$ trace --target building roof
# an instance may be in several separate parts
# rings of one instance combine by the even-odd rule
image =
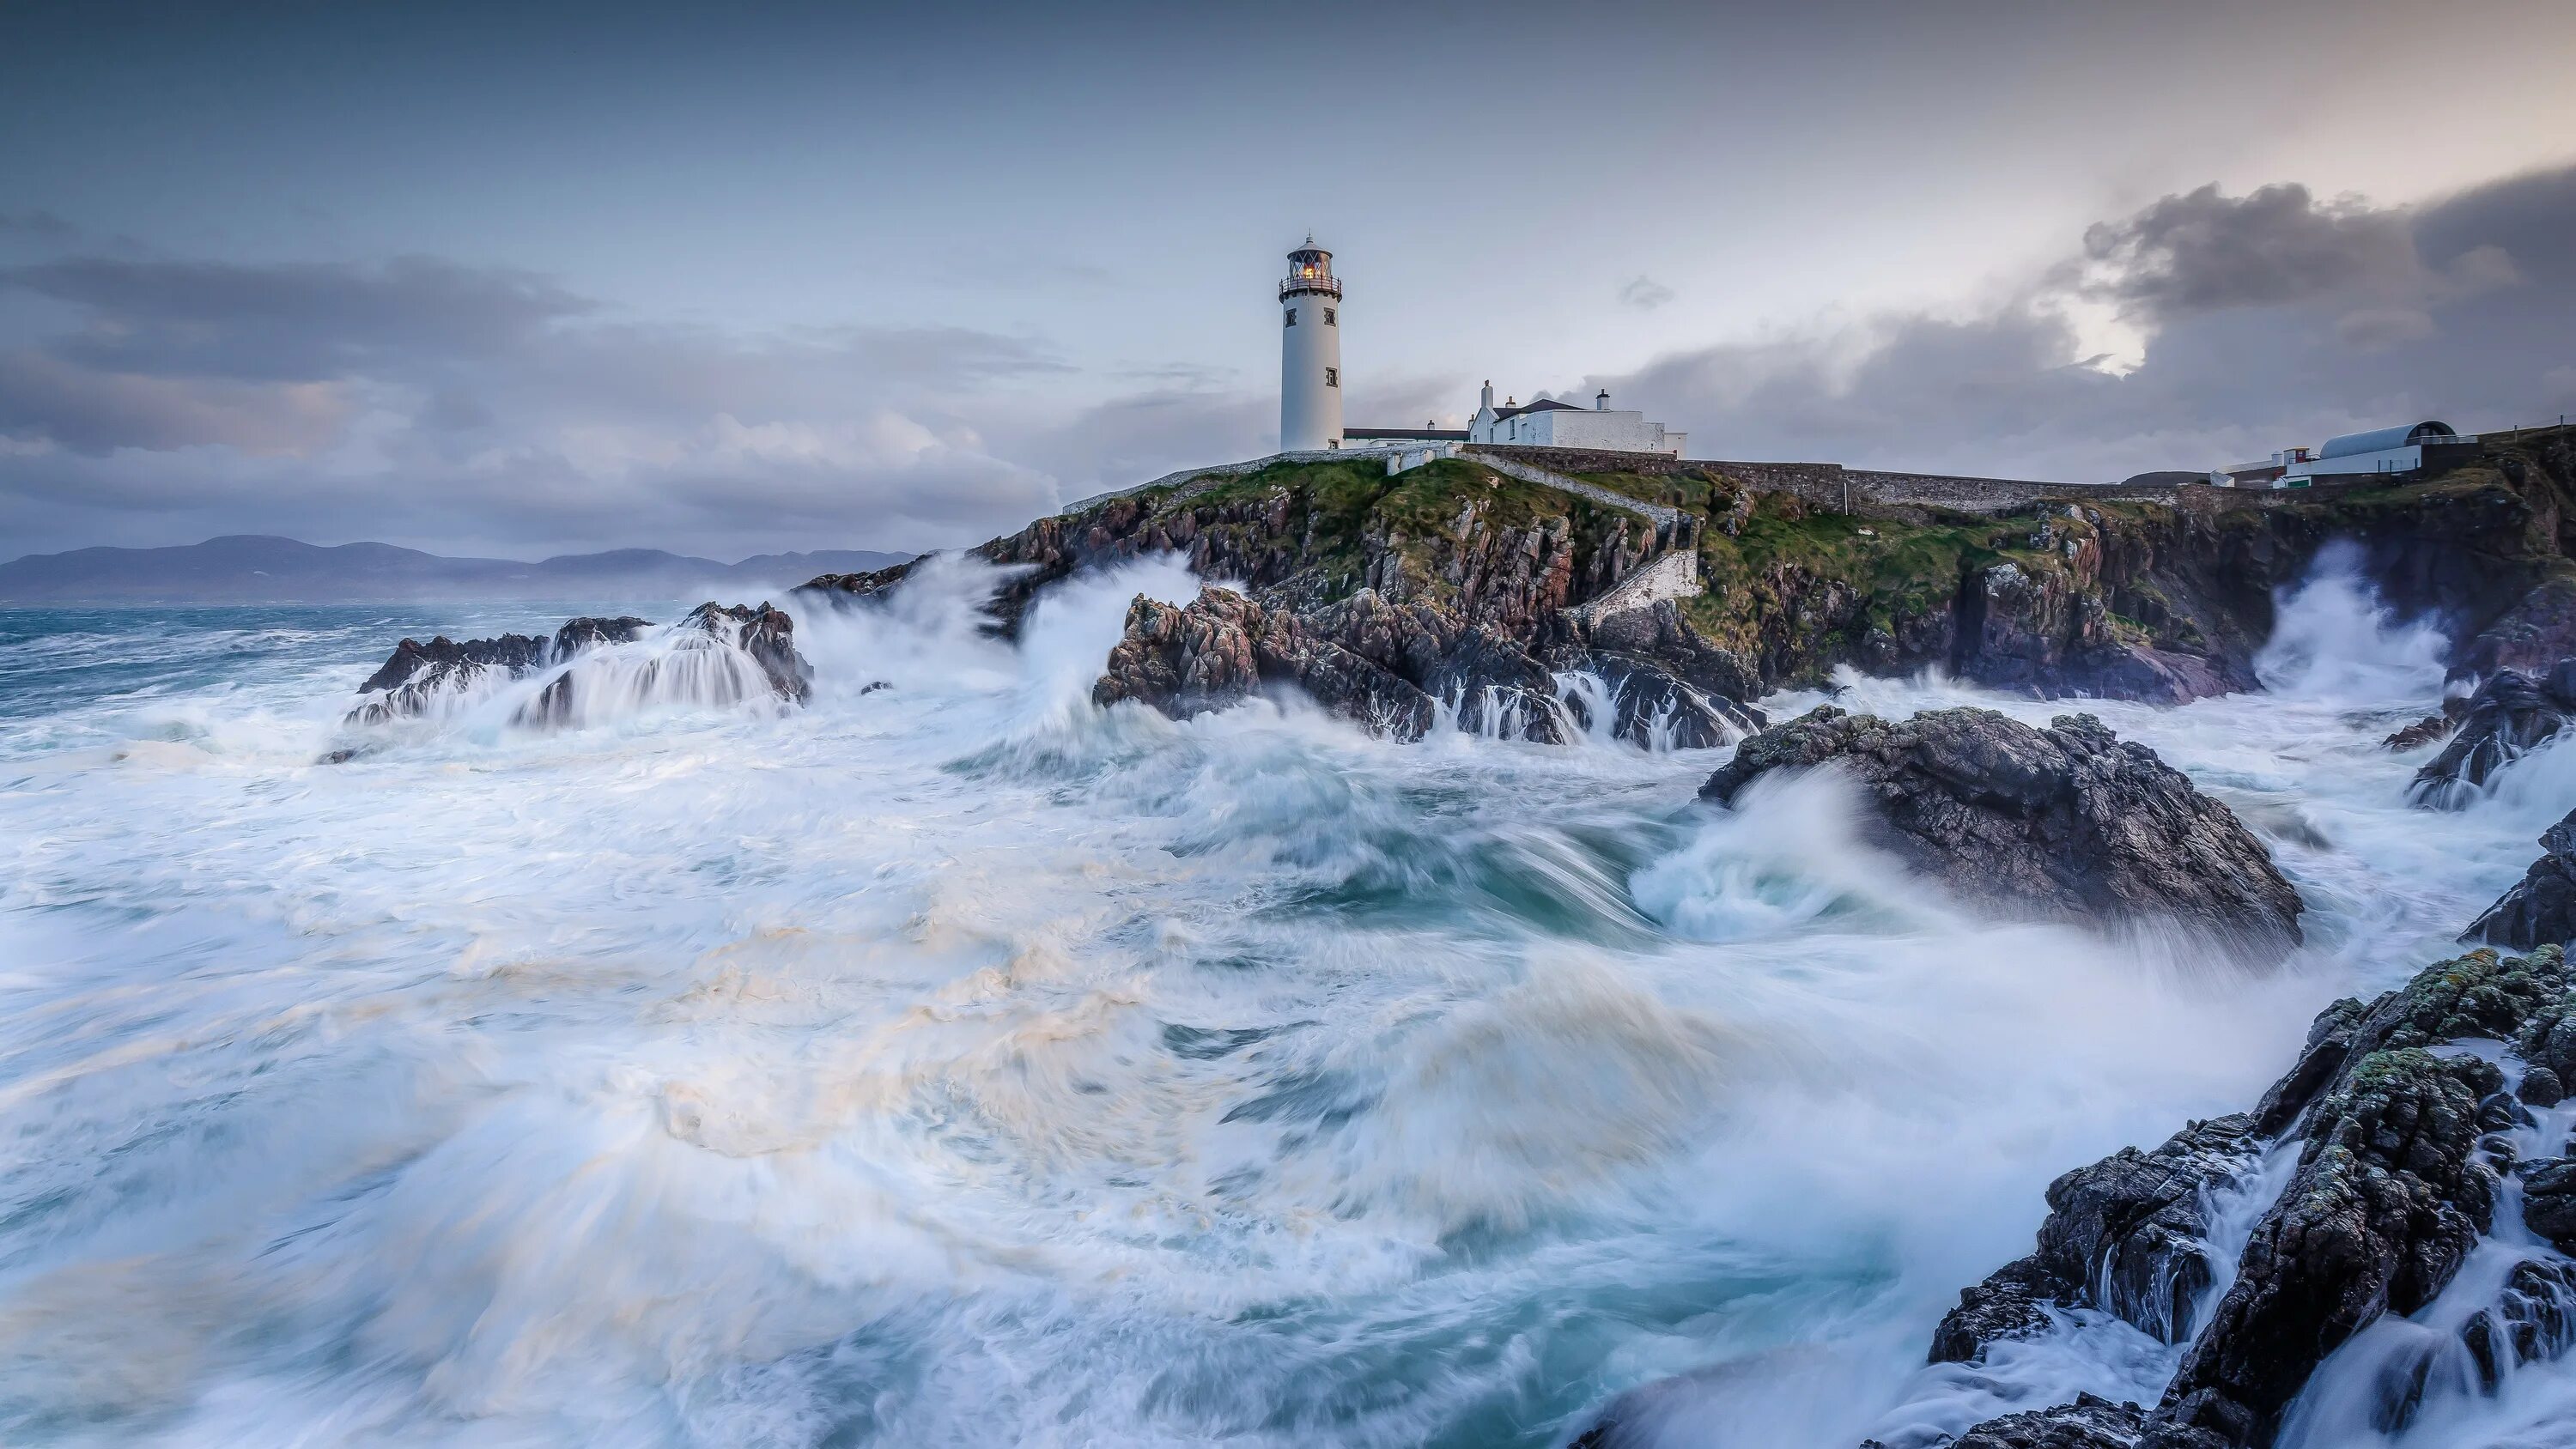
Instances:
[[[1527,405],[1497,409],[1497,417],[1509,417],[1533,412],[1553,410],[1565,410],[1584,411],[1575,405],[1551,399],[1542,399]]]
[[[2413,425],[2400,425],[2335,437],[2328,440],[2318,452],[2319,460],[2360,455],[2397,449],[2428,442],[2452,441],[2457,435],[2449,426],[2438,421],[2427,420]]]
[[[1343,431],[1344,438],[1379,439],[1466,440],[1469,436],[1466,429],[1453,430],[1430,428],[1385,429],[1373,428],[1346,427]]]

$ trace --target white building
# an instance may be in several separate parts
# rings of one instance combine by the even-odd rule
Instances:
[[[2299,487],[2316,478],[2339,478],[2354,475],[2414,473],[2427,466],[2429,449],[2432,461],[2448,463],[2458,456],[2455,450],[2474,443],[2474,437],[2465,439],[2443,422],[2427,420],[2410,426],[2400,425],[2328,439],[2314,457],[2289,464],[2277,486]]]
[[[1643,412],[1611,410],[1606,389],[1597,394],[1590,410],[1545,398],[1524,407],[1509,401],[1497,408],[1489,381],[1483,386],[1479,409],[1467,428],[1468,441],[1474,443],[1655,453],[1678,456],[1686,447],[1686,433],[1648,422]]]
[[[1344,439],[1339,326],[1342,289],[1331,268],[1331,252],[1315,247],[1310,233],[1306,245],[1289,253],[1290,268],[1277,293],[1283,314],[1280,448],[1288,452],[1339,449]]]

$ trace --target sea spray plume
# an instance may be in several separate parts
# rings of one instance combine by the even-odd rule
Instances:
[[[2507,767],[2556,740],[2576,715],[2576,660],[2568,660],[2539,680],[2511,669],[2500,670],[2483,682],[2465,704],[2455,732],[2437,756],[2420,767],[2408,789],[2411,801],[2441,810],[2467,808],[2493,789]]]
[[[2431,619],[2401,620],[2365,575],[2362,549],[2348,540],[2337,540],[2320,549],[2304,577],[2297,585],[2276,590],[2273,631],[2253,660],[2254,671],[2264,688],[2276,694],[2306,699],[2378,701],[2413,696],[2440,697],[2449,643]]]

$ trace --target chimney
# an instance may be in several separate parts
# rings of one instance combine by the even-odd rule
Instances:
[[[1609,395],[1604,388],[1596,395],[1596,410],[1604,411],[1608,410]]]

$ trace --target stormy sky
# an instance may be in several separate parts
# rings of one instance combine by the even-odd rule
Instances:
[[[1519,398],[1599,388],[1692,435],[1692,453],[2087,481],[2236,460],[2352,427],[2435,415],[2468,430],[2541,422],[2576,409],[2576,12],[2564,3],[1869,3],[1526,6],[125,5],[0,6],[0,557],[97,543],[164,544],[241,531],[519,555],[641,545],[718,555],[817,547],[923,548],[971,542],[1105,487],[1276,446],[1276,275],[1308,228],[1340,257],[1351,423],[1457,422],[1485,377]]]

